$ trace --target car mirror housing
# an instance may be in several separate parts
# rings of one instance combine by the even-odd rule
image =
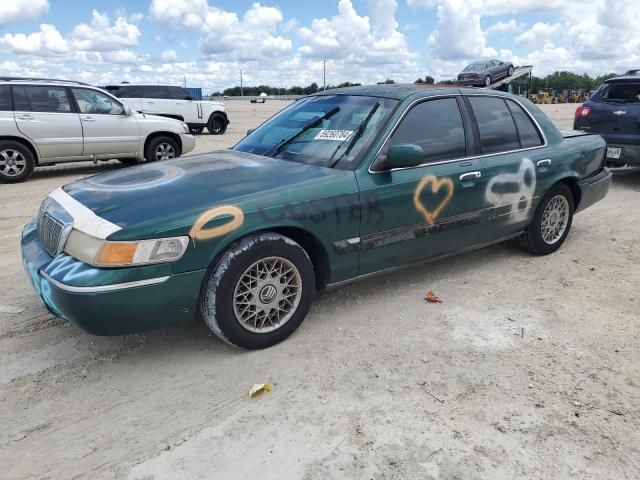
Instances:
[[[133,111],[132,110],[127,104],[123,105],[123,111],[126,116],[131,116],[133,115]]]
[[[424,151],[419,145],[411,144],[397,144],[390,147],[387,153],[386,157],[385,167],[389,169],[406,168],[418,166],[424,162]]]
[[[192,96],[188,95],[189,96],[185,96],[184,99],[185,100],[192,101],[195,99]]]

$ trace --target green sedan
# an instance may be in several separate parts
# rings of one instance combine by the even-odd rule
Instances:
[[[558,249],[569,233],[574,214],[603,198],[608,193],[612,174],[604,166],[605,142],[597,135],[559,131],[536,106],[518,96],[485,90],[390,85],[329,90],[295,102],[249,134],[233,148],[202,155],[142,165],[80,180],[52,192],[43,202],[37,218],[28,223],[21,238],[23,262],[37,294],[52,313],[96,335],[115,335],[178,324],[200,318],[219,338],[239,347],[264,349],[290,336],[306,317],[316,292],[377,274],[519,237],[524,247],[535,254],[546,255]]]

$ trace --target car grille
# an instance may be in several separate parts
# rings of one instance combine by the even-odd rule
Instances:
[[[46,250],[51,256],[57,256],[60,252],[65,224],[61,221],[55,218],[45,211],[41,211],[38,217],[37,226],[38,237]]]

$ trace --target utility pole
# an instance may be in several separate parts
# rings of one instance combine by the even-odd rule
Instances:
[[[240,68],[240,82],[241,96],[243,96],[243,82],[242,71]]]
[[[326,90],[326,59],[327,58],[323,59],[323,90]]]
[[[184,88],[186,88],[187,84],[186,79],[186,75],[184,75]]]

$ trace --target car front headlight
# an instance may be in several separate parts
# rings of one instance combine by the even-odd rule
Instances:
[[[88,264],[99,267],[118,267],[144,265],[177,261],[182,257],[188,247],[189,237],[185,236],[143,240],[137,241],[111,241],[101,240],[74,229],[69,236],[65,246],[65,252],[74,257]]]
[[[188,125],[186,123],[182,122],[181,121],[181,125],[184,131],[184,133],[190,133],[190,129]]]

